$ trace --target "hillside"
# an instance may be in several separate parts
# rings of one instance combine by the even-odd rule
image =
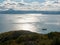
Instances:
[[[9,32],[1,33],[0,36],[0,45],[60,45],[60,32],[53,32],[46,34],[39,34],[34,32],[26,31],[11,31]]]
[[[16,10],[11,9],[4,11],[0,11],[0,14],[32,14],[30,13],[37,14],[60,14],[60,11],[42,11],[30,10]]]

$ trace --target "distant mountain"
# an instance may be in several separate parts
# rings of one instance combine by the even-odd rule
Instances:
[[[11,9],[4,11],[0,11],[0,14],[29,14],[31,13],[38,14],[36,13],[41,14],[39,13],[44,14],[60,14],[60,11],[42,11],[30,10],[26,11],[28,10],[16,10]]]
[[[40,34],[33,32],[28,31],[24,31],[20,30],[22,31],[13,31],[2,33],[0,35],[0,45],[60,45],[60,32],[53,32],[46,34]],[[47,44],[47,42],[48,42],[48,43]]]

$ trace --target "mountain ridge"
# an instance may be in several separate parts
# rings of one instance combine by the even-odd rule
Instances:
[[[11,9],[4,11],[0,11],[0,14],[28,14],[33,13],[34,15],[34,13],[38,14],[42,13],[43,14],[60,14],[60,11],[43,11],[31,10],[16,10]]]

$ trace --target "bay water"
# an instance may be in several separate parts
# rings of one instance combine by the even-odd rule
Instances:
[[[11,31],[24,30],[35,32],[39,33],[43,33],[46,34],[44,33],[55,32],[60,32],[60,15],[56,15],[48,14],[0,14],[0,33],[5,32]],[[43,30],[44,29],[46,30]]]

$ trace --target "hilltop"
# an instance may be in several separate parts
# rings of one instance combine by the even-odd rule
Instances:
[[[60,32],[53,32],[46,34],[39,34],[34,32],[26,31],[11,31],[9,32],[1,33],[0,36],[0,45],[60,45]]]

